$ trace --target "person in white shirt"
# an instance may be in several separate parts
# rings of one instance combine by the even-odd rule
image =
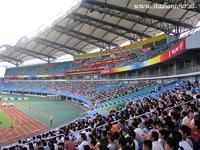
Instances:
[[[115,139],[114,135],[110,135],[108,139],[108,143],[109,141],[107,148],[110,150],[117,150],[117,147],[114,141],[115,141]]]
[[[179,143],[177,139],[174,137],[170,137],[168,138],[167,139],[165,146],[165,150],[178,150],[180,148],[180,150],[184,149],[182,148],[179,147]]]
[[[81,143],[78,147],[78,150],[84,150],[84,146],[88,146],[87,145],[89,146],[89,141],[88,143],[87,138],[85,134],[81,133]]]
[[[182,139],[182,136],[180,132],[176,131],[174,131],[173,133],[172,131],[171,137],[174,137],[176,140],[177,138],[177,140],[179,143],[179,147],[181,147],[185,150],[193,150],[193,149],[187,142]]]
[[[160,144],[158,141],[159,137],[159,133],[156,131],[152,131],[148,137],[150,141],[151,139],[152,143],[152,150],[164,150],[164,149]]]

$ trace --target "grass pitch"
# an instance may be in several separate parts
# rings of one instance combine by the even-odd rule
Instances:
[[[7,113],[2,110],[0,110],[0,120],[1,124],[0,122],[0,128],[7,128],[11,126],[12,122],[12,121],[8,115],[7,114]]]

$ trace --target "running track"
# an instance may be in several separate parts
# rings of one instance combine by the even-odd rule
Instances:
[[[24,139],[29,138],[47,131],[49,130],[49,127],[45,125],[28,115],[18,109],[14,107],[6,107],[0,106],[0,110],[4,110],[15,123],[15,125],[13,129],[9,128],[3,128],[5,129],[0,128],[0,146],[3,146],[14,143],[20,139]]]

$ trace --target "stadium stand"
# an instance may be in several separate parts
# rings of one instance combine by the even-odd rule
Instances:
[[[72,81],[68,82],[54,81],[22,81],[5,81],[1,83],[1,90],[4,91],[26,92],[35,93],[42,93],[47,92],[45,93],[54,92],[56,95],[56,92],[60,92],[78,95],[86,98],[94,102],[99,103],[99,101],[101,101],[99,107],[105,106],[112,105],[115,103],[119,103],[121,99],[128,98],[132,97],[134,95],[138,95],[137,91],[143,89],[144,89],[149,86],[157,84],[154,82],[142,82],[135,84],[128,84],[125,80],[125,82],[121,81],[115,82],[106,82],[108,83],[102,82],[91,81],[85,82],[87,81],[81,81],[77,82],[77,81],[72,82]],[[149,93],[153,90],[152,86],[150,89],[138,92],[142,95]]]
[[[189,1],[199,8],[162,9],[135,9],[135,4],[161,4],[168,5],[164,1],[142,0],[138,1],[134,0],[82,0],[68,13],[54,22],[52,26],[32,39],[23,39],[13,46],[9,45],[0,46],[5,49],[0,55],[0,61],[5,61],[17,66],[6,69],[5,78],[0,79],[0,92],[4,93],[40,96],[59,96],[71,103],[85,107],[89,110],[86,115],[67,124],[63,124],[59,127],[26,139],[20,136],[19,141],[3,147],[2,150],[200,150],[200,85],[199,81],[200,69],[200,40],[200,31],[196,31],[200,16],[199,1]],[[21,65],[26,61],[34,58],[39,59],[48,63],[28,66]],[[69,53],[74,59],[73,61],[57,62],[57,58]],[[128,41],[131,45],[119,46]],[[179,4],[174,0],[168,4]],[[89,53],[97,48],[101,51]],[[12,131],[12,127],[6,131]],[[0,139],[5,137],[1,134]]]
[[[69,147],[76,147],[80,149],[83,143],[91,148],[104,149],[116,149],[121,147],[124,149],[140,149],[141,147],[150,146],[145,143],[149,143],[153,150],[159,147],[159,149],[166,149],[167,146],[172,148],[181,147],[184,149],[193,149],[195,150],[199,148],[199,142],[200,126],[199,128],[200,117],[197,112],[200,104],[198,100],[200,96],[193,91],[190,96],[185,93],[193,90],[190,89],[196,89],[200,87],[198,82],[193,83],[182,81],[172,82],[166,85],[156,98],[146,97],[141,100],[136,99],[133,101],[128,103],[124,108],[110,112],[106,117],[98,114],[93,118],[86,117],[86,118],[76,121],[53,131],[39,135],[20,144],[12,146],[12,148],[22,148],[24,147],[37,149],[38,147],[46,148],[59,147],[62,149]],[[173,84],[173,88],[166,90],[165,88],[170,88]],[[171,145],[172,139],[174,143]]]

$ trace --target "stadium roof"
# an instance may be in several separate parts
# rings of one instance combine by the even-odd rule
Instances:
[[[15,46],[3,45],[0,48],[6,50],[0,53],[0,61],[5,61],[17,65],[19,65],[25,61],[36,58],[50,62],[65,54],[69,54],[74,55],[88,52],[96,48],[107,49],[117,47],[126,41],[135,42],[139,40],[149,38],[163,32],[170,34],[175,34],[184,32],[195,28],[200,19],[200,2],[193,0],[185,0],[185,4],[193,4],[194,8],[184,8],[178,9],[166,8],[162,9],[146,8],[147,6],[158,4],[176,4],[178,0],[82,0],[64,16],[55,21],[52,26],[30,39],[22,38]],[[139,6],[141,8],[135,8]]]

